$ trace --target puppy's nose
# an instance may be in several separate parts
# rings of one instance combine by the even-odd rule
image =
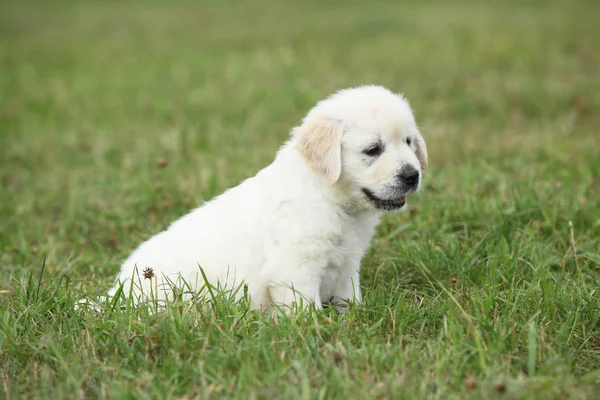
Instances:
[[[414,187],[418,184],[419,180],[419,172],[413,167],[409,165],[405,165],[401,170],[397,177],[401,182],[410,187]]]

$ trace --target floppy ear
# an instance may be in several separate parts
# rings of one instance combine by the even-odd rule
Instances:
[[[329,185],[333,185],[340,178],[342,166],[341,152],[343,128],[342,124],[338,121],[326,119],[315,119],[317,120],[308,121],[296,129],[297,141],[297,149],[312,169],[325,177]]]
[[[423,171],[427,169],[428,165],[428,157],[427,148],[423,137],[419,134],[418,135],[418,139],[416,142],[416,150],[415,152],[418,159],[420,163],[421,168]]]

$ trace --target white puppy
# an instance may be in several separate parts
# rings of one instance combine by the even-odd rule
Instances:
[[[181,285],[182,278],[191,292],[201,291],[206,279],[212,286],[234,290],[245,284],[253,307],[258,308],[272,304],[288,307],[303,298],[302,304],[313,304],[318,310],[326,303],[347,300],[361,301],[359,270],[361,260],[373,236],[382,211],[405,209],[407,193],[418,191],[427,162],[426,145],[417,127],[408,103],[403,97],[378,86],[365,86],[340,91],[315,106],[304,119],[302,125],[292,130],[291,138],[279,151],[274,161],[255,176],[208,202],[175,222],[165,231],[151,238],[134,251],[122,266],[116,285],[109,294],[114,295],[122,283],[124,296],[132,295],[135,300],[173,298],[172,284]]]

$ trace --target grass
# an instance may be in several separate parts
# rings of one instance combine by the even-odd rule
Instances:
[[[599,8],[591,1],[478,2],[366,2],[289,3],[266,0],[259,2],[3,2],[0,6],[0,393],[2,398],[427,398],[450,399],[483,398],[594,399],[600,394],[600,95]],[[314,103],[338,88],[376,82],[408,95],[428,143],[430,155],[429,187],[413,201],[409,212],[385,217],[363,265],[364,303],[342,317],[329,311],[286,317],[264,316],[222,297],[207,304],[175,305],[158,315],[149,308],[107,310],[102,314],[72,311],[76,299],[102,293],[109,288],[121,262],[134,247],[197,204],[240,182],[270,162],[280,143]]]

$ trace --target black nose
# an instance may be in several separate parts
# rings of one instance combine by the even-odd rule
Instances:
[[[407,165],[403,167],[398,175],[398,179],[407,186],[414,187],[418,184],[419,180],[419,173],[413,166]]]

